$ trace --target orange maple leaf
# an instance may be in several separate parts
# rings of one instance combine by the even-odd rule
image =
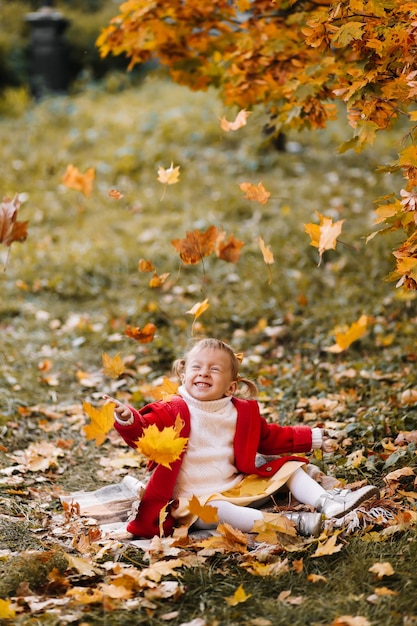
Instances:
[[[245,244],[243,242],[236,239],[233,234],[229,235],[226,241],[223,241],[225,236],[224,230],[218,237],[216,244],[216,253],[219,258],[228,262],[237,263],[240,258],[242,248]]]
[[[156,326],[152,323],[147,323],[142,329],[139,327],[133,327],[129,325],[126,325],[125,334],[129,337],[139,342],[144,344],[149,343],[153,341],[156,330]]]
[[[251,593],[247,594],[243,588],[243,587],[242,583],[236,590],[233,596],[225,597],[226,602],[231,606],[235,606],[248,600],[252,595]]]
[[[326,542],[319,542],[316,551],[310,556],[314,557],[318,557],[327,556],[339,552],[343,548],[343,544],[336,545],[336,543],[339,532],[335,532]]]
[[[214,252],[219,230],[212,224],[206,231],[202,233],[197,229],[191,232],[186,232],[186,237],[183,239],[176,239],[171,241],[171,242],[175,249],[179,252],[181,260],[186,264],[196,264],[204,258]]]
[[[271,193],[266,190],[262,182],[259,182],[257,186],[248,182],[244,182],[239,185],[240,189],[246,194],[244,197],[252,201],[256,201],[262,205],[265,205],[271,195]]]
[[[215,523],[219,521],[217,508],[209,504],[202,505],[197,497],[194,495],[189,501],[189,509],[191,514],[196,515],[204,522],[208,524]]]
[[[163,383],[149,390],[149,394],[157,400],[161,399],[167,401],[173,396],[177,394],[179,385],[178,382],[174,382],[168,378],[164,376]]]
[[[335,336],[336,343],[325,349],[330,352],[337,353],[345,351],[355,341],[364,336],[367,330],[368,322],[369,324],[371,318],[363,313],[357,321],[352,323],[348,329],[344,331],[336,331]]]
[[[74,165],[68,165],[65,173],[62,178],[63,184],[69,188],[74,190],[81,191],[86,198],[90,196],[93,188],[93,184],[95,176],[95,168],[89,168],[83,175]]]
[[[123,198],[124,197],[122,193],[115,189],[110,189],[109,192],[109,196],[110,198],[118,200]]]
[[[310,245],[318,248],[320,257],[318,265],[322,264],[321,263],[323,253],[327,250],[336,248],[337,239],[341,232],[343,224],[345,220],[340,220],[333,223],[332,218],[326,217],[316,211],[316,214],[320,221],[319,225],[311,223],[305,224],[304,225],[305,230],[311,239]]]
[[[96,446],[100,446],[105,440],[108,432],[112,429],[114,422],[114,413],[115,403],[109,403],[98,409],[87,402],[83,402],[83,406],[84,410],[91,419],[91,423],[83,427],[87,440],[95,439]]]
[[[147,458],[156,463],[170,469],[170,464],[179,459],[187,443],[188,438],[180,437],[180,433],[183,426],[183,422],[179,414],[173,427],[166,427],[161,430],[154,424],[152,424],[143,430],[143,435],[135,442],[138,450],[144,454]]]
[[[103,370],[104,374],[109,377],[115,379],[119,378],[120,375],[124,373],[125,367],[119,353],[112,357],[107,354],[103,352],[102,354]]]
[[[153,267],[152,261],[148,260],[144,260],[143,258],[139,260],[138,267],[139,272],[151,272],[155,270],[154,265]]]
[[[238,113],[234,121],[230,123],[224,116],[220,120],[220,125],[223,130],[227,132],[231,131],[235,131],[239,129],[247,124],[247,120],[250,114],[251,113],[243,109],[238,112]]]

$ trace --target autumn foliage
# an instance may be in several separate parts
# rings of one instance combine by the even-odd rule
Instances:
[[[417,113],[414,106],[417,89],[417,5],[414,1],[394,0],[355,0],[307,2],[292,0],[212,0],[208,3],[197,0],[129,0],[121,5],[119,13],[102,32],[97,42],[102,56],[124,54],[129,60],[129,69],[154,58],[168,68],[173,80],[194,90],[204,90],[211,86],[218,88],[224,104],[236,106],[243,111],[234,123],[246,123],[250,109],[257,105],[266,105],[271,117],[271,126],[275,131],[323,128],[342,111],[352,130],[352,137],[338,148],[342,152],[352,148],[358,152],[373,144],[377,133],[391,129],[394,125],[402,124],[405,139],[394,162],[383,165],[387,171],[401,172],[404,178],[403,189],[394,189],[390,196],[379,201],[376,209],[381,233],[400,230],[405,238],[394,254],[396,266],[390,278],[407,289],[417,289],[417,190],[417,149],[415,145]],[[223,118],[221,127],[227,131],[235,128]]]

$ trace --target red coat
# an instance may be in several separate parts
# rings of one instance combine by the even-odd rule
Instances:
[[[310,451],[312,446],[312,432],[309,426],[282,426],[268,422],[260,415],[258,402],[254,400],[246,400],[234,398],[232,400],[238,411],[234,441],[235,464],[238,471],[244,474],[254,474],[265,477],[271,476],[288,460],[308,461],[304,457],[285,456],[265,463],[257,468],[255,464],[256,453],[267,455],[277,455]],[[159,534],[159,513],[171,501],[174,488],[185,450],[177,461],[173,462],[170,469],[160,465],[155,465],[141,500],[136,518],[127,524],[127,530],[137,536],[150,538]],[[152,424],[156,424],[159,430],[173,426],[179,412],[183,421],[183,425],[180,436],[188,438],[190,434],[190,413],[184,400],[178,396],[174,396],[169,402],[160,401],[149,404],[138,411],[131,407],[135,422],[126,426],[115,422],[115,428],[130,447],[136,448],[136,441],[143,435],[143,429]],[[165,534],[171,534],[176,521],[169,512],[163,525]]]

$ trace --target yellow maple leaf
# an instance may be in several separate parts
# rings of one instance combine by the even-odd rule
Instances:
[[[158,275],[155,271],[153,276],[149,282],[149,287],[154,288],[156,288],[162,286],[168,277],[169,277],[170,273],[165,273]]]
[[[141,272],[151,272],[155,271],[152,261],[141,258],[138,263],[138,271]]]
[[[311,557],[316,557],[327,556],[339,552],[343,548],[343,544],[336,545],[337,538],[339,533],[334,533],[327,541],[323,542],[319,542],[316,551]]]
[[[239,186],[242,191],[246,194],[244,197],[252,201],[256,201],[262,205],[265,205],[271,195],[271,193],[266,190],[262,182],[259,182],[257,186],[248,182],[242,182]]]
[[[178,389],[179,385],[178,382],[175,382],[166,377],[165,376],[161,384],[150,389],[148,393],[157,400],[163,400],[168,401],[172,396],[177,394]]]
[[[235,606],[239,604],[247,601],[252,595],[251,593],[247,594],[244,589],[242,583],[236,590],[233,596],[225,597],[226,602],[231,606]]]
[[[320,220],[320,224],[309,223],[304,225],[305,230],[311,239],[310,245],[318,248],[320,257],[318,265],[321,265],[322,256],[325,251],[331,249],[335,249],[337,241],[337,239],[341,232],[343,224],[345,220],[340,220],[336,222],[333,222],[332,218],[326,217],[316,211],[316,214]]]
[[[83,427],[87,440],[95,440],[97,446],[99,446],[105,441],[107,434],[113,426],[114,422],[114,413],[115,403],[109,403],[98,409],[87,402],[83,402],[83,409],[91,419],[91,423]]]
[[[124,373],[125,369],[123,362],[119,353],[112,357],[107,354],[103,352],[102,354],[103,370],[104,374],[110,378],[117,379],[120,375]]]
[[[369,316],[363,314],[356,322],[352,323],[350,327],[345,331],[336,331],[335,336],[336,344],[324,349],[329,352],[339,353],[348,349],[353,342],[363,337],[366,333],[368,324],[370,320]]]
[[[83,175],[74,165],[68,165],[65,173],[62,178],[62,181],[65,186],[71,189],[81,191],[86,198],[88,198],[92,192],[95,175],[95,168],[89,168]]]
[[[218,509],[210,504],[202,505],[197,497],[194,495],[189,501],[189,507],[190,513],[199,517],[203,522],[208,523],[215,523],[219,521],[218,514]]]
[[[220,125],[222,129],[226,132],[235,131],[239,129],[247,124],[247,120],[250,114],[251,113],[243,109],[238,112],[238,113],[234,121],[230,122],[223,116],[220,120]]]
[[[189,439],[179,436],[183,423],[178,413],[175,424],[173,427],[166,427],[161,430],[154,424],[152,424],[143,430],[143,434],[136,442],[137,449],[145,455],[150,460],[170,469],[170,464],[179,459]]]
[[[12,608],[11,603],[9,600],[0,599],[0,619],[11,619],[15,618],[16,614],[15,615],[15,610]]]
[[[198,302],[189,310],[185,312],[188,314],[194,315],[195,319],[196,319],[202,315],[209,307],[209,301],[210,300],[206,299],[202,302]]]
[[[172,161],[170,167],[164,168],[161,166],[158,167],[158,175],[157,180],[162,183],[167,185],[171,185],[176,184],[179,180],[179,174],[180,166],[174,167]]]

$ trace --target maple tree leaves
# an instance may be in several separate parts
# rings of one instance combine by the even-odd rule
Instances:
[[[328,2],[319,3],[275,2],[273,8],[262,0],[233,2],[215,0],[203,8],[194,0],[159,0],[144,6],[140,0],[132,0],[120,6],[119,13],[102,32],[97,42],[101,55],[125,54],[130,61],[129,69],[152,58],[167,66],[174,81],[196,90],[206,90],[210,84],[217,87],[225,104],[238,106],[240,110],[233,121],[221,117],[220,126],[226,132],[234,131],[246,125],[252,107],[260,103],[270,111],[276,133],[291,129],[318,129],[339,115],[334,101],[340,100],[346,108],[346,118],[354,135],[340,147],[340,153],[352,148],[359,152],[374,142],[377,133],[392,128],[399,120],[408,126],[404,133],[413,145],[400,147],[397,160],[390,167],[392,171],[402,170],[407,188],[401,192],[403,213],[395,221],[388,217],[385,225],[392,230],[403,230],[407,238],[395,253],[396,268],[388,278],[397,281],[397,286],[412,290],[417,289],[417,253],[412,238],[417,228],[416,222],[404,214],[411,211],[415,217],[416,159],[416,113],[413,109],[417,90],[417,65],[415,47],[416,4],[412,1],[394,0],[385,3],[372,0],[344,0],[334,5]],[[322,240],[318,245],[320,254],[327,248]]]

